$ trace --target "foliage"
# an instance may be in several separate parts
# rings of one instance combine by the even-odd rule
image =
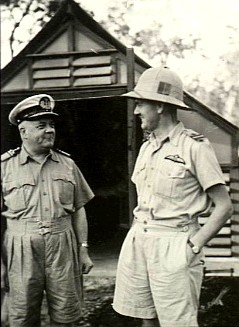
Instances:
[[[134,7],[135,2],[132,0],[122,0],[117,2],[113,1],[109,8],[107,18],[99,23],[124,44],[128,46],[134,47],[136,53],[152,65],[167,65],[171,58],[178,60],[178,67],[186,58],[192,61],[195,55],[199,56],[207,62],[208,59],[201,47],[201,39],[197,36],[191,35],[184,37],[178,34],[167,36],[163,33],[164,27],[160,20],[151,24],[148,28],[142,28],[134,32],[128,19],[128,14]],[[226,118],[234,123],[239,125],[239,116],[238,112],[239,100],[239,88],[238,84],[239,66],[238,58],[239,52],[239,45],[235,41],[239,36],[239,30],[232,26],[228,26],[229,41],[233,44],[232,51],[226,53],[218,59],[222,64],[217,67],[211,77],[203,80],[202,75],[193,75],[189,77],[185,84],[186,89]],[[2,21],[6,20],[11,23],[11,29],[9,40],[12,57],[16,55],[41,29],[51,18],[64,0],[0,0],[2,15]],[[90,15],[94,16],[94,12],[88,10],[84,8]],[[81,5],[81,0],[74,0],[77,2]]]
[[[127,24],[127,13],[133,6],[133,2],[125,0],[110,7],[107,19],[100,23],[121,41],[125,44],[134,47],[135,51],[148,62],[153,64],[157,61],[157,65],[166,65],[171,58],[178,59],[180,66],[180,61],[195,55],[200,56],[205,62],[209,59],[201,47],[201,39],[190,34],[187,38],[185,38],[175,35],[167,39],[162,32],[164,26],[159,22],[152,22],[151,26],[147,29],[143,28],[134,33],[131,29],[130,24]],[[239,87],[238,83],[239,67],[238,57],[239,55],[239,48],[238,43],[234,44],[239,36],[239,30],[231,26],[227,26],[230,36],[230,41],[234,46],[234,51],[225,54],[218,59],[224,64],[219,66],[211,80],[203,81],[200,76],[191,76],[185,86],[188,91],[205,103],[234,124],[239,126],[239,115],[238,111],[239,101]]]
[[[217,72],[216,70],[212,86],[203,85],[198,76],[191,79],[191,83],[187,85],[187,90],[227,119],[233,123],[237,126],[239,126],[239,86],[238,82],[239,68],[239,64],[238,60],[239,54],[239,49],[233,52],[227,53],[220,60],[224,61],[224,67],[219,66]]]
[[[61,1],[53,0],[1,0],[3,22],[6,20],[12,24],[11,32],[9,38],[9,43],[12,57],[21,49],[21,45],[24,45],[31,40],[31,38],[46,24],[56,11],[59,6]]]

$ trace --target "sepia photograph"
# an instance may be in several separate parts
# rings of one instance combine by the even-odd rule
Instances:
[[[1,20],[1,327],[239,327],[239,41],[239,0],[0,0]]]

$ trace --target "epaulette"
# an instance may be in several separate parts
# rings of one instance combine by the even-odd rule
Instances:
[[[5,153],[1,155],[1,162],[2,162],[16,155],[20,152],[21,148],[22,147],[18,147],[15,149],[11,149],[6,152]]]
[[[71,157],[71,155],[59,149],[55,149],[55,151],[59,153],[68,157]]]
[[[202,142],[206,140],[207,140],[205,136],[191,129],[185,129],[184,132],[185,134],[195,140],[195,141]]]

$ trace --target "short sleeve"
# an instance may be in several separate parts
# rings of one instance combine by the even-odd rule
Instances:
[[[77,210],[84,206],[87,203],[94,197],[94,194],[84,177],[79,168],[74,164],[73,171],[75,182],[74,203],[75,209]]]
[[[142,160],[143,157],[144,159],[145,154],[148,144],[148,142],[144,142],[146,143],[143,143],[141,147],[137,158],[135,164],[133,172],[131,177],[131,181],[135,184],[136,184],[136,176],[138,172],[141,168],[140,167],[145,164],[144,163]]]
[[[195,142],[194,152],[193,156],[194,158],[194,164],[195,174],[198,180],[204,191],[213,186],[219,184],[225,184],[225,182],[223,174],[215,154],[214,150],[209,142]]]

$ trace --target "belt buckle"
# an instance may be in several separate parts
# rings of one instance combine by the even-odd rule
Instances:
[[[41,222],[39,229],[40,229],[39,234],[43,236],[44,235],[49,234],[47,233],[51,233],[51,226],[47,224],[45,224]]]

